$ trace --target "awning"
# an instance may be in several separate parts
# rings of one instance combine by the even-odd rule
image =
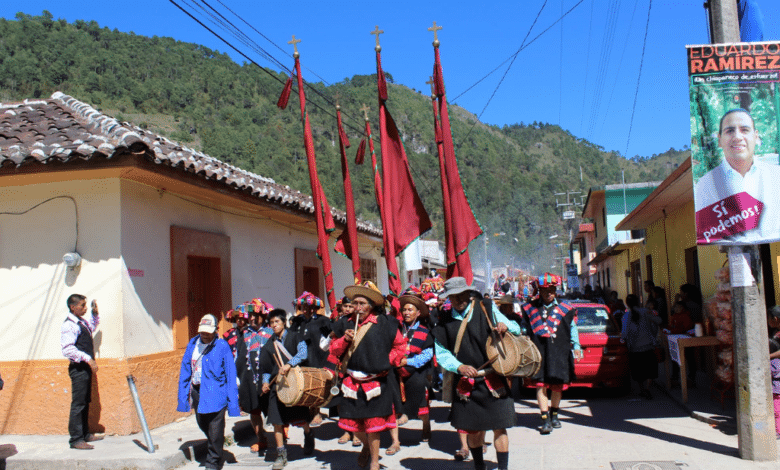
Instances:
[[[664,217],[664,213],[669,213],[688,203],[693,200],[693,186],[691,172],[691,159],[688,158],[673,172],[641,203],[630,213],[617,224],[615,230],[638,230],[645,229],[653,223]]]
[[[632,239],[619,241],[601,251],[598,255],[588,262],[588,265],[596,265],[610,257],[618,254],[634,246],[644,242],[644,237],[639,239]]]

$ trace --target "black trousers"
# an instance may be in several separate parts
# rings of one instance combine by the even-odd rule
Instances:
[[[68,370],[71,381],[72,389],[72,398],[68,426],[70,437],[69,444],[72,446],[81,441],[85,441],[89,430],[88,424],[89,406],[91,399],[91,386],[92,372],[90,366],[86,363],[81,362],[79,363],[71,363]]]
[[[199,427],[204,433],[207,439],[207,454],[205,462],[205,468],[210,469],[220,469],[223,456],[225,421],[226,407],[217,412],[200,414],[197,411],[199,400],[199,385],[193,385],[191,390],[192,402],[192,407],[196,413],[196,420]]]

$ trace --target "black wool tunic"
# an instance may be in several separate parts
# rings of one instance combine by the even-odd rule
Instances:
[[[532,303],[524,304],[522,310],[523,326],[529,337],[538,348],[542,358],[540,370],[531,380],[552,385],[569,384],[574,377],[574,360],[571,352],[572,348],[571,341],[571,327],[576,311],[570,304],[562,303],[547,309],[548,317],[556,314],[562,317],[553,336],[544,336],[539,331],[536,335],[533,330],[529,313],[537,310],[541,312],[544,308],[538,300]]]
[[[505,389],[503,396],[495,397],[485,383],[484,378],[477,378],[468,400],[459,398],[456,390],[453,390],[453,402],[451,406],[450,419],[452,426],[459,430],[478,431],[512,428],[516,423],[513,399],[509,396],[507,378],[499,377]],[[466,315],[473,304],[474,311],[468,323],[456,358],[462,363],[477,368],[488,362],[486,344],[491,331],[485,315],[477,302],[473,302],[466,310]],[[438,325],[434,329],[434,337],[443,347],[451,352],[454,350],[461,321],[452,317],[452,310],[443,310],[440,314]],[[483,305],[489,314],[492,310],[493,302],[489,299],[483,299]],[[453,387],[457,387],[457,382],[462,376],[456,374]]]
[[[397,319],[380,314],[376,315],[377,323],[372,325],[350,358],[346,369],[358,371],[369,374],[382,374],[388,372],[392,369],[389,357],[399,325]],[[356,399],[343,396],[338,406],[338,413],[340,417],[351,419],[361,419],[390,416],[393,412],[393,394],[388,384],[388,378],[386,375],[376,379],[380,385],[380,395],[368,400],[362,388],[358,388]],[[346,321],[344,325],[348,329],[354,329],[354,321]]]

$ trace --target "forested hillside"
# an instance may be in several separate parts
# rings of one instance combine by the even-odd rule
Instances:
[[[227,54],[167,37],[145,37],[100,27],[96,22],[56,20],[45,10],[41,16],[18,15],[15,21],[0,20],[0,100],[5,102],[33,98],[46,98],[58,89],[119,119],[129,121],[245,169],[267,176],[305,192],[310,193],[297,96],[294,91],[287,110],[279,110],[275,105],[287,76],[252,64],[236,64]],[[550,255],[541,250],[550,234],[567,232],[553,193],[588,190],[592,186],[620,183],[622,169],[627,182],[663,180],[690,152],[671,149],[663,155],[626,159],[551,124],[535,123],[499,127],[476,123],[474,114],[451,104],[452,130],[464,185],[476,215],[487,232],[507,234],[491,240],[491,249],[532,263]],[[344,200],[334,106],[337,94],[345,116],[345,126],[353,147],[349,151],[351,163],[363,132],[361,105],[368,104],[378,150],[376,76],[355,76],[332,85],[310,81],[307,93],[320,175],[328,199],[334,206],[343,207]],[[429,96],[392,82],[390,75],[388,106],[402,132],[417,188],[435,225],[430,237],[443,239],[439,175]],[[369,165],[351,165],[358,216],[379,222]]]

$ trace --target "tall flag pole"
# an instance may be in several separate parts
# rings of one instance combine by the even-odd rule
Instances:
[[[435,55],[433,78],[434,95],[438,98],[437,141],[438,145],[440,135],[441,141],[439,155],[442,174],[442,186],[444,206],[445,224],[445,237],[447,245],[447,253],[448,277],[455,276],[465,277],[468,284],[473,282],[473,274],[468,249],[469,243],[481,235],[483,231],[470,206],[461,181],[456,159],[449,117],[439,50],[439,42],[437,32],[443,28],[434,21],[432,26],[427,29],[435,34],[433,43]],[[449,199],[449,207],[446,206]]]
[[[381,47],[379,43],[379,35],[384,32],[377,27],[370,33],[376,35],[376,54],[379,110],[380,142],[382,158],[382,174],[384,213],[382,222],[385,247],[385,254],[388,265],[389,286],[392,293],[399,295],[401,290],[398,267],[395,258],[399,254],[411,243],[433,226],[418,194],[412,178],[408,160],[396,125],[386,106],[387,94],[387,85],[381,65]]]
[[[295,70],[297,81],[302,122],[304,127],[304,144],[307,158],[312,195],[315,211],[315,217],[318,242],[317,255],[322,262],[323,273],[325,281],[326,295],[331,310],[335,310],[336,304],[332,267],[328,245],[329,233],[336,229],[332,214],[317,174],[316,159],[310,122],[306,107],[306,100],[297,44],[302,41],[293,35],[288,44],[292,44],[294,48]],[[286,107],[292,84],[292,75],[288,81],[277,104],[282,110]]]
[[[360,262],[358,246],[357,229],[354,200],[348,162],[346,152],[346,148],[350,147],[349,141],[342,124],[341,108],[338,103],[336,107],[342,170],[344,181],[345,200],[346,210],[346,230],[341,233],[336,242],[335,251],[345,256],[351,260],[353,273],[354,282],[356,285],[361,284]]]
[[[362,139],[357,152],[356,159],[356,164],[362,165],[364,160],[365,144],[367,139],[371,157],[372,169],[375,185],[375,196],[381,220],[383,221],[383,229],[385,218],[384,211],[383,188],[381,176],[376,155],[368,113],[370,109],[367,105],[363,104],[360,110],[364,112],[365,128],[365,133],[366,137]],[[387,246],[385,242],[385,231],[383,230],[383,246],[387,253]],[[390,272],[390,262],[388,259],[388,272]]]

